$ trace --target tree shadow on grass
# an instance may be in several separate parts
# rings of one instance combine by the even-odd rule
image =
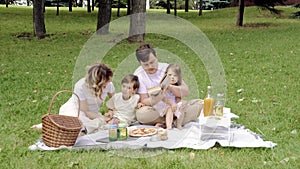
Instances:
[[[271,26],[277,26],[273,23],[247,23],[242,26],[248,28],[248,27],[251,28],[267,28]]]

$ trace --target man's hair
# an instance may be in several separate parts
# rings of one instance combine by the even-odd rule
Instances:
[[[156,52],[151,44],[142,44],[144,45],[140,45],[136,50],[136,57],[139,62],[146,62],[149,60],[149,56],[151,52],[155,57],[157,57]]]
[[[138,89],[140,84],[139,83],[138,76],[132,74],[128,74],[130,75],[127,75],[123,78],[121,82],[122,84],[125,83],[133,83],[133,89]]]

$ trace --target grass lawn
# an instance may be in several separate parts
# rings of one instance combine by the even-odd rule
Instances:
[[[205,33],[216,49],[221,59],[225,72],[227,85],[226,106],[231,108],[232,112],[241,117],[235,121],[245,126],[255,132],[264,136],[265,140],[269,140],[278,144],[274,149],[256,148],[227,148],[216,145],[217,151],[212,149],[204,150],[181,149],[169,150],[158,156],[147,158],[126,158],[107,151],[94,150],[78,151],[28,151],[28,146],[34,143],[41,135],[41,131],[33,131],[29,129],[31,125],[41,122],[41,116],[46,114],[52,95],[59,90],[72,89],[72,76],[76,62],[82,48],[96,30],[97,11],[90,13],[81,8],[74,8],[72,13],[68,12],[66,8],[61,8],[60,15],[56,16],[55,8],[46,8],[45,21],[48,37],[40,40],[31,36],[33,27],[32,22],[32,7],[7,7],[0,5],[0,101],[1,136],[0,143],[0,168],[296,168],[300,167],[300,152],[299,137],[300,127],[299,123],[300,113],[299,81],[300,77],[299,69],[300,59],[300,19],[290,19],[291,13],[298,10],[291,7],[279,7],[285,12],[280,16],[274,16],[265,11],[261,11],[254,7],[249,7],[245,9],[244,27],[235,27],[237,8],[227,8],[219,10],[206,12],[200,18],[196,10],[186,13],[179,11],[178,16],[192,23]],[[151,34],[146,36],[146,41],[154,44],[160,48],[177,54],[196,75],[199,97],[204,98],[206,91],[206,86],[210,84],[209,80],[202,63],[194,60],[192,52],[178,41],[166,36]],[[138,44],[132,44],[122,41],[104,57],[104,61],[116,70],[123,58],[134,51]],[[53,113],[69,96],[64,94],[57,102],[53,108]],[[154,13],[165,12],[161,10],[149,10]],[[190,160],[190,153],[195,153],[195,158]],[[112,18],[117,19],[115,9]],[[236,91],[243,88],[241,93]]]

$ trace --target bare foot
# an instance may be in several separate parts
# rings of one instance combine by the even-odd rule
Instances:
[[[42,123],[34,125],[29,129],[39,130],[42,130]]]

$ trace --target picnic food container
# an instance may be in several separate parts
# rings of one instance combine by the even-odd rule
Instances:
[[[224,99],[224,94],[222,94],[218,93],[217,96],[215,108],[215,115],[218,116],[223,116]]]
[[[125,123],[120,123],[118,126],[118,130],[117,134],[118,140],[124,141],[122,140],[127,140],[128,136],[127,128],[127,124]]]
[[[112,124],[110,125],[109,126],[109,141],[117,141],[118,137],[118,125],[116,124]]]
[[[43,141],[47,146],[52,147],[59,147],[63,145],[66,146],[73,146],[79,134],[82,127],[81,123],[78,118],[80,110],[80,101],[78,95],[73,92],[74,91],[67,90],[63,90],[58,92],[53,96],[53,97],[50,103],[50,105],[48,109],[48,114],[45,114],[42,118],[42,137]],[[77,117],[54,114],[51,113],[52,106],[55,99],[60,93],[64,93],[65,92],[70,92],[74,94],[78,99],[78,115]]]

